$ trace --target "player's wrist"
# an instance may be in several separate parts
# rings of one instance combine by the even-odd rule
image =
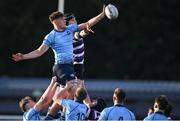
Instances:
[[[26,58],[24,54],[22,54],[20,60],[25,60]]]
[[[81,37],[80,32],[75,32],[74,34],[74,38],[78,40],[78,39],[82,38],[82,35]]]

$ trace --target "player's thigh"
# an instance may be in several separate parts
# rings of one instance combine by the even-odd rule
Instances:
[[[74,80],[75,78],[74,72],[74,68],[72,64],[55,64],[53,67],[53,72],[54,76],[57,76],[57,79],[60,84],[64,86],[65,85],[67,81]]]

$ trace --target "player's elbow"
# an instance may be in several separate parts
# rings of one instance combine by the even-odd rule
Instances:
[[[43,105],[47,105],[47,104],[51,103],[51,100],[47,98],[49,97],[41,97],[41,102]]]

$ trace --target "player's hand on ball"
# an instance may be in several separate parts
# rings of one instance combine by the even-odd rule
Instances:
[[[91,27],[87,21],[86,28],[84,31],[84,33],[88,35],[90,33],[88,32],[94,33],[94,32],[91,28]]]
[[[51,83],[53,83],[57,82],[57,77],[55,75],[53,78],[52,76]]]
[[[74,83],[73,81],[67,81],[65,88],[68,90],[73,87]]]
[[[114,5],[110,4],[106,6],[105,11],[105,15],[106,15],[108,19],[113,20],[113,19],[117,19],[118,15],[118,10]]]

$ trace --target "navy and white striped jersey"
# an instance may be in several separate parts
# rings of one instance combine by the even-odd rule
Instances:
[[[135,116],[134,113],[133,113],[125,107],[122,105],[117,105],[107,108],[105,108],[101,113],[99,118],[98,121],[103,121],[112,120],[121,121],[125,120],[124,121],[126,120],[131,121],[135,120]]]
[[[79,38],[81,39],[76,40],[78,39],[74,39],[73,42],[73,46],[74,50],[73,48],[74,60],[74,64],[84,64],[84,43],[83,38]]]

